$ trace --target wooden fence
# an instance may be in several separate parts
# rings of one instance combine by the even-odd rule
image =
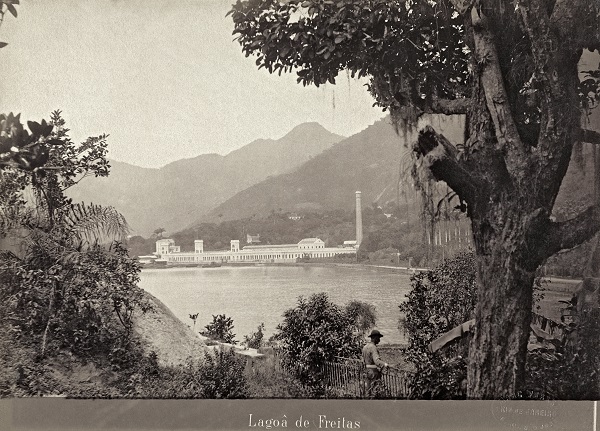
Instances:
[[[559,339],[564,338],[568,332],[567,329],[569,326],[562,322],[557,322],[550,319],[542,315],[532,312],[532,325],[533,325],[539,328],[543,331]]]
[[[334,362],[323,362],[320,368],[325,384],[329,391],[329,396],[340,398],[367,398],[367,386],[366,369],[361,360],[336,357]],[[382,397],[393,399],[407,399],[410,393],[409,386],[411,374],[406,371],[389,368],[382,372],[383,393]],[[294,375],[298,370],[283,365],[281,354],[276,348],[260,349],[264,356],[259,361],[262,365],[261,370],[269,370],[278,374]],[[258,367],[250,371],[255,373],[260,371]]]
[[[324,362],[324,373],[326,385],[338,396],[349,398],[367,398],[367,388],[366,369],[360,360],[345,359],[340,362]],[[410,394],[409,384],[410,376],[408,372],[390,368],[383,371],[381,379],[383,392],[381,396],[385,398],[402,399],[407,399]]]
[[[559,340],[565,341],[565,337],[569,334],[569,326],[561,322],[554,321],[542,315],[532,312],[531,332],[538,338],[553,338]],[[458,356],[462,356],[466,359],[468,356],[469,346],[472,336],[472,331],[469,330],[462,335],[448,342],[443,347],[436,351],[441,356],[447,359],[454,358]]]

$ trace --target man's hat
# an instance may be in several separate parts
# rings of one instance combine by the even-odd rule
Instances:
[[[370,334],[369,336],[370,338],[375,337],[383,337],[383,336],[377,329],[373,329]]]

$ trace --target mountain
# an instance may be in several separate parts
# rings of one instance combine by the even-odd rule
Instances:
[[[213,210],[205,217],[198,219],[198,223],[209,221],[232,220],[255,216],[264,216],[274,211],[297,212],[342,209],[352,209],[355,201],[355,191],[361,190],[363,205],[370,205],[375,202],[382,206],[389,201],[396,201],[398,194],[399,168],[410,154],[407,142],[412,142],[414,135],[397,135],[388,117],[372,125],[363,131],[340,142],[305,163],[295,171],[267,179],[240,192]],[[462,137],[462,121],[457,119],[437,117],[429,120],[434,122],[434,126],[453,141],[459,141]]]
[[[148,235],[161,226],[169,232],[185,227],[191,222],[241,191],[272,176],[276,176],[291,171],[344,138],[330,132],[317,123],[305,123],[296,127],[283,137],[277,140],[267,139],[256,140],[224,156],[216,154],[205,154],[194,158],[179,160],[158,169],[149,169],[111,160],[111,172],[109,177],[83,181],[71,189],[69,194],[74,200],[113,206],[124,215],[135,234]]]

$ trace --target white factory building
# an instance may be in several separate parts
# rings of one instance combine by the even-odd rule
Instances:
[[[295,262],[299,259],[308,258],[312,259],[329,258],[341,255],[357,255],[355,246],[335,247],[326,247],[324,242],[318,238],[306,238],[295,244],[269,245],[248,245],[240,249],[240,240],[231,240],[229,250],[221,251],[204,251],[203,240],[195,240],[194,245],[194,251],[186,252],[181,252],[180,247],[175,245],[174,239],[161,239],[156,242],[156,248],[153,261],[157,263],[163,262],[169,265],[197,265],[216,263],[288,263]],[[145,264],[151,262],[141,259],[139,260]]]
[[[315,259],[330,258],[341,255],[356,256],[362,237],[361,192],[356,191],[356,240],[345,241],[343,246],[333,247],[326,247],[324,241],[318,238],[306,238],[295,244],[269,245],[255,245],[259,240],[259,236],[252,236],[249,244],[240,249],[240,240],[231,240],[229,250],[221,251],[204,251],[204,245],[203,240],[195,240],[194,245],[194,251],[182,252],[173,239],[159,239],[156,243],[156,249],[153,255],[139,257],[140,263],[147,264],[154,263],[172,265],[203,265],[229,263],[289,263],[296,262],[300,259]]]

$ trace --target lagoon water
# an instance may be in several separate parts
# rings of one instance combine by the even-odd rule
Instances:
[[[224,314],[234,320],[234,332],[238,341],[255,331],[262,321],[265,325],[265,334],[267,338],[275,332],[277,325],[283,320],[282,315],[284,311],[295,306],[300,295],[307,297],[314,293],[326,292],[332,302],[342,306],[353,300],[359,300],[376,306],[377,326],[384,334],[381,344],[406,342],[404,336],[398,328],[398,305],[403,302],[410,288],[409,275],[363,267],[329,266],[265,266],[196,268],[143,269],[139,286],[159,299],[183,322],[191,326],[190,314],[199,313],[195,329],[199,331],[212,320],[212,315]]]

